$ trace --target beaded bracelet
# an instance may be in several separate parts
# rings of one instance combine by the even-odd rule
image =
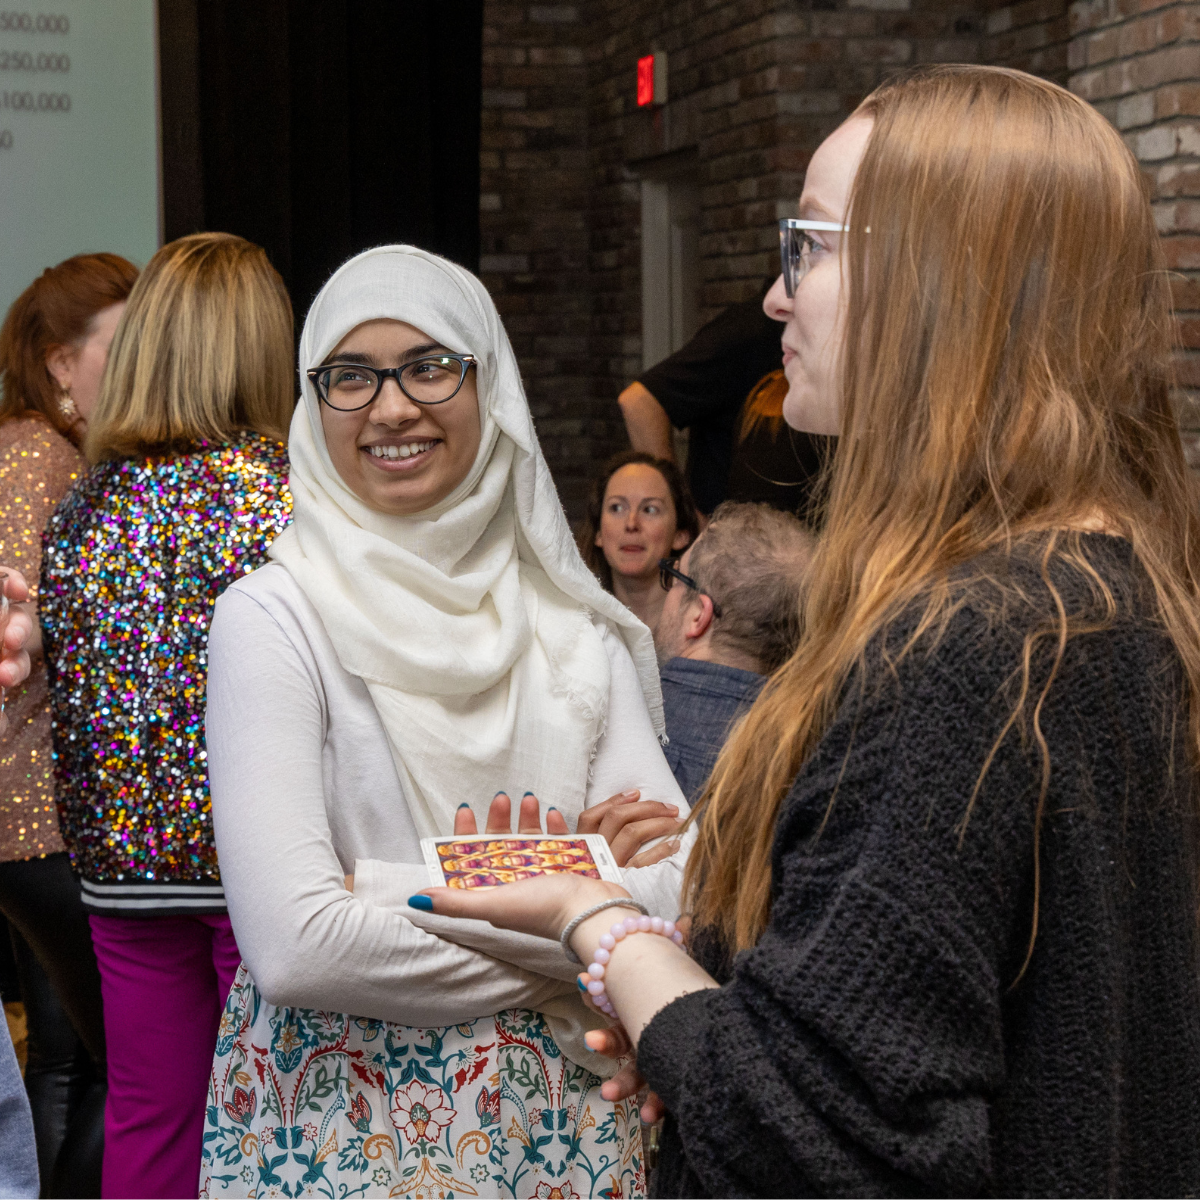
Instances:
[[[635,933],[642,932],[651,932],[667,937],[677,945],[682,945],[684,935],[676,927],[673,921],[643,915],[639,917],[628,917],[612,925],[609,932],[601,936],[599,944],[585,973],[586,983],[581,980],[580,985],[588,992],[597,1008],[614,1019],[619,1018],[607,995],[604,979],[612,951],[618,942]]]
[[[567,959],[573,964],[582,965],[583,960],[576,955],[570,945],[572,935],[582,922],[608,908],[617,907],[633,908],[645,916],[649,917],[649,911],[646,906],[626,896],[611,898],[599,903],[576,915],[563,930],[560,936],[560,944]]]

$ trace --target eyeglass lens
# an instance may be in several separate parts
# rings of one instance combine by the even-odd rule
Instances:
[[[803,230],[785,227],[780,229],[781,253],[781,267],[787,297],[793,299],[796,287],[807,270],[808,262],[808,250],[812,240]]]
[[[457,358],[434,357],[414,361],[400,370],[398,381],[405,394],[417,404],[434,404],[443,402],[452,397],[461,385],[466,365]],[[374,368],[358,365],[335,365],[321,372],[317,380],[323,398],[331,407],[344,410],[356,410],[372,402],[381,389],[384,376]]]

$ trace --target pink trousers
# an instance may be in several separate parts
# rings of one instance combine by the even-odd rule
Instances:
[[[101,1196],[121,1200],[151,1197],[192,1199],[197,1195],[207,1090],[220,1015],[241,959],[227,915],[135,918],[90,915],[90,924],[101,977],[108,1059],[108,1086]]]

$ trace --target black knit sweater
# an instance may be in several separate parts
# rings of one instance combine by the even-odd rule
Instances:
[[[1039,752],[1014,729],[992,763],[959,846],[961,823],[982,765],[1013,705],[1025,633],[1054,612],[1032,559],[995,560],[992,582],[961,585],[962,603],[938,644],[904,658],[896,676],[879,667],[879,643],[781,808],[774,849],[771,922],[757,945],[724,969],[712,948],[696,952],[724,986],[678,999],[653,1018],[638,1047],[642,1072],[670,1109],[653,1193],[662,1196],[945,1195],[1200,1195],[1200,1023],[1193,775],[1183,750],[1187,725],[1182,670],[1172,645],[1152,619],[1145,578],[1125,541],[1089,534],[1079,544],[1118,598],[1118,615],[1109,628],[1073,638],[1040,717],[1053,768],[1041,837],[1041,888],[1035,949],[1018,984],[1033,922],[1034,817],[1040,766]],[[1060,564],[1051,573],[1072,613],[1096,612],[1094,592],[1076,569]],[[1034,697],[1048,671],[1045,646],[1034,655]],[[886,636],[894,648],[908,631],[902,618]],[[836,787],[836,801],[823,833],[815,835]]]

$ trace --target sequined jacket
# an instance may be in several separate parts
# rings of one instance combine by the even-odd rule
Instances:
[[[0,743],[0,862],[30,858],[64,851],[55,809],[49,707],[44,662],[35,656],[28,680],[4,696],[10,731]],[[43,528],[60,501],[86,471],[86,462],[73,445],[41,417],[31,415],[0,424],[0,563],[17,568],[35,590],[40,570]]]
[[[216,598],[229,584],[263,564],[269,544],[291,519],[286,447],[259,434],[243,433],[228,445],[203,447],[181,456],[120,460],[96,466],[58,508],[45,529],[40,608],[52,707],[56,794],[63,837],[82,882],[84,902],[93,912],[153,915],[220,913],[225,909],[212,831],[204,736],[208,628]]]

